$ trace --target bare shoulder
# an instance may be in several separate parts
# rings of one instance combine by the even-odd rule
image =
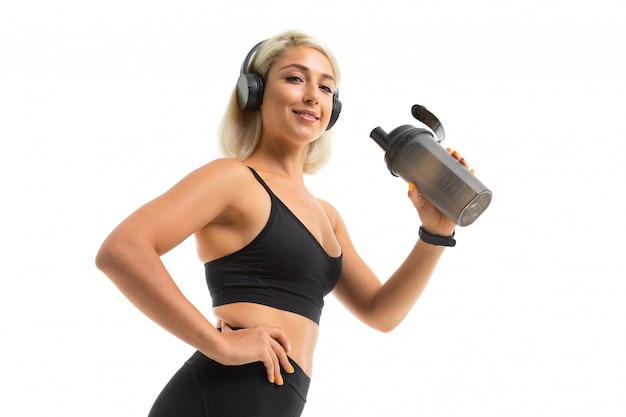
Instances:
[[[243,189],[250,182],[251,176],[250,172],[246,165],[241,161],[229,158],[221,158],[212,161],[196,169],[185,177],[177,186],[191,192],[213,199],[217,198],[222,199],[237,196],[237,190]]]
[[[191,176],[195,176],[201,179],[210,180],[221,183],[227,183],[231,184],[240,181],[245,181],[250,176],[250,172],[246,165],[241,161],[230,158],[218,158],[204,165],[192,172]]]
[[[239,191],[248,187],[252,175],[244,163],[235,159],[221,158],[212,161],[196,169],[187,175],[152,204],[162,213],[176,213],[176,218],[183,219],[191,223],[189,227],[194,231],[213,221],[231,208],[241,206],[244,193]]]

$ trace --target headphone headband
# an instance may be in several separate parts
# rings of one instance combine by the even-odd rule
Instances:
[[[241,67],[240,74],[248,74],[249,72],[249,65],[251,60],[254,55],[265,41],[266,40],[264,40],[255,45],[248,53],[245,58],[243,62]]]

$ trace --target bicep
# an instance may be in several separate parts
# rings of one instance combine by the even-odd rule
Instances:
[[[345,224],[336,212],[336,217],[334,223],[335,233],[341,245],[342,251],[342,272],[339,280],[333,292],[336,297],[350,312],[362,321],[367,321],[366,315],[371,309],[378,291],[382,285],[380,281],[358,253],[350,237]]]
[[[163,194],[141,207],[133,213],[118,226],[112,235],[120,239],[138,241],[151,246],[160,255],[167,252],[223,213],[231,203],[236,187],[233,183],[239,178],[236,174],[237,167],[232,163],[218,160],[208,164],[192,172]]]

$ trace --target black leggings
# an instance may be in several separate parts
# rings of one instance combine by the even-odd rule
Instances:
[[[282,372],[284,385],[280,386],[268,382],[264,365],[260,362],[239,366],[223,366],[197,351],[191,357],[171,379],[156,400],[150,412],[149,417],[285,417],[296,417],[301,415],[306,399],[310,380],[297,364],[290,359],[295,370],[293,374]]]

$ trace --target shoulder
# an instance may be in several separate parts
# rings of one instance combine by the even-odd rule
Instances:
[[[183,180],[202,187],[219,188],[224,190],[229,189],[235,189],[239,186],[243,186],[245,183],[249,182],[252,177],[250,170],[242,161],[230,158],[221,158],[212,161],[198,168],[192,172]]]
[[[245,210],[250,203],[250,195],[255,179],[247,165],[241,161],[229,158],[221,158],[212,161],[192,171],[158,199],[164,212],[175,213],[177,217],[193,224],[188,229],[196,231],[213,222],[236,215]]]
[[[239,160],[227,158],[221,158],[212,161],[192,171],[171,188],[163,197],[171,200],[175,200],[182,204],[198,207],[204,207],[211,206],[224,208],[233,204],[239,204],[242,194],[240,190],[249,188],[254,178],[246,165]]]
[[[250,170],[242,161],[231,158],[219,158],[208,163],[195,170],[192,174],[197,174],[201,176],[209,176],[213,178],[228,181],[230,180],[235,181],[250,175]]]

